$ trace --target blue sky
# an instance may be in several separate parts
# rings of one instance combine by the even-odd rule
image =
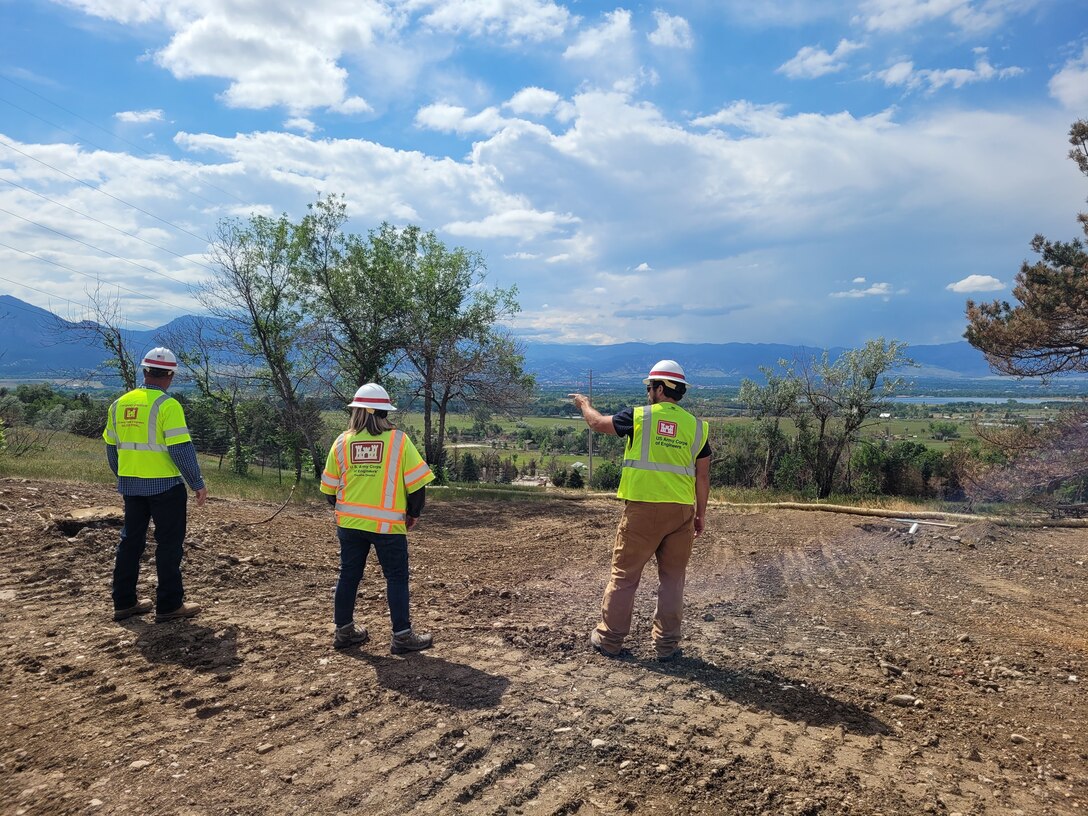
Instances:
[[[204,252],[220,218],[255,213],[301,215],[318,194],[345,194],[354,232],[409,222],[485,255],[489,285],[517,285],[522,312],[510,326],[525,339],[552,342],[775,342],[856,346],[877,335],[922,345],[961,339],[965,299],[1006,299],[1033,234],[1074,238],[1088,185],[1067,156],[1069,125],[1088,116],[1088,9],[1082,0],[697,1],[618,4],[540,0],[169,0],[0,0],[0,291],[76,319],[93,292],[118,298],[121,316],[136,328],[153,327],[200,308],[191,291],[210,275]]]

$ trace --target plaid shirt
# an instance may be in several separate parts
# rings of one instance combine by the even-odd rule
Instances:
[[[107,458],[111,469],[118,478],[117,489],[120,494],[134,496],[150,496],[162,493],[183,482],[182,477],[194,492],[205,486],[197,459],[195,447],[191,441],[169,446],[168,451],[174,463],[181,472],[182,476],[178,476],[159,478],[144,478],[118,475],[118,454],[116,445],[106,445]]]

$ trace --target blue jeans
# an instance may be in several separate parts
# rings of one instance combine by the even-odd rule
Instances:
[[[162,493],[149,496],[124,495],[124,523],[116,553],[112,590],[114,609],[128,609],[137,603],[137,584],[140,567],[140,559],[146,547],[149,522],[154,519],[156,548],[155,554],[158,583],[156,597],[156,611],[160,613],[172,612],[182,605],[184,597],[181,572],[180,568],[186,531],[187,489],[182,483]]]
[[[409,613],[409,572],[407,538],[406,534],[383,534],[350,528],[337,527],[337,535],[340,545],[340,573],[334,596],[334,622],[336,626],[343,626],[353,621],[356,598],[370,549],[373,545],[386,580],[386,593],[393,632],[402,632],[411,628]]]

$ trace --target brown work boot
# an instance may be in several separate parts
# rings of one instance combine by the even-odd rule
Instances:
[[[198,604],[183,603],[176,609],[167,613],[157,613],[155,617],[155,622],[158,623],[194,617],[200,612],[201,608]]]
[[[115,609],[113,619],[115,621],[121,621],[134,616],[146,614],[152,610],[154,605],[150,599],[139,599],[136,604],[130,607],[122,609]]]
[[[335,649],[342,649],[363,644],[369,639],[369,634],[365,627],[357,627],[353,621],[345,625],[336,628],[333,645]]]
[[[403,633],[393,635],[390,650],[392,654],[397,655],[428,649],[433,646],[433,638],[431,634],[427,633],[418,634],[410,629]]]

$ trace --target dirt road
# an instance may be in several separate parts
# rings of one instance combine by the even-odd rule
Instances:
[[[331,596],[338,560],[330,513],[324,506],[291,507],[266,524],[275,506],[215,499],[192,513],[185,571],[188,598],[206,607],[192,622],[112,621],[108,587],[117,527],[61,531],[54,519],[77,508],[120,503],[107,487],[0,480],[0,811],[4,814],[547,814],[557,816],[600,814],[1083,814],[1088,812],[1088,568],[1088,530],[1002,528],[982,522],[949,529],[928,526],[909,536],[905,525],[862,517],[793,511],[746,512],[714,507],[689,571],[685,657],[670,665],[653,662],[649,633],[656,581],[651,568],[639,592],[630,660],[599,657],[585,642],[597,612],[620,506],[610,500],[446,503],[433,496],[411,544],[414,623],[436,634],[435,650],[402,658],[388,654],[388,620],[376,563],[368,567],[356,618],[372,631],[372,642],[346,654],[331,650]],[[141,583],[150,590],[155,569],[145,562]]]

